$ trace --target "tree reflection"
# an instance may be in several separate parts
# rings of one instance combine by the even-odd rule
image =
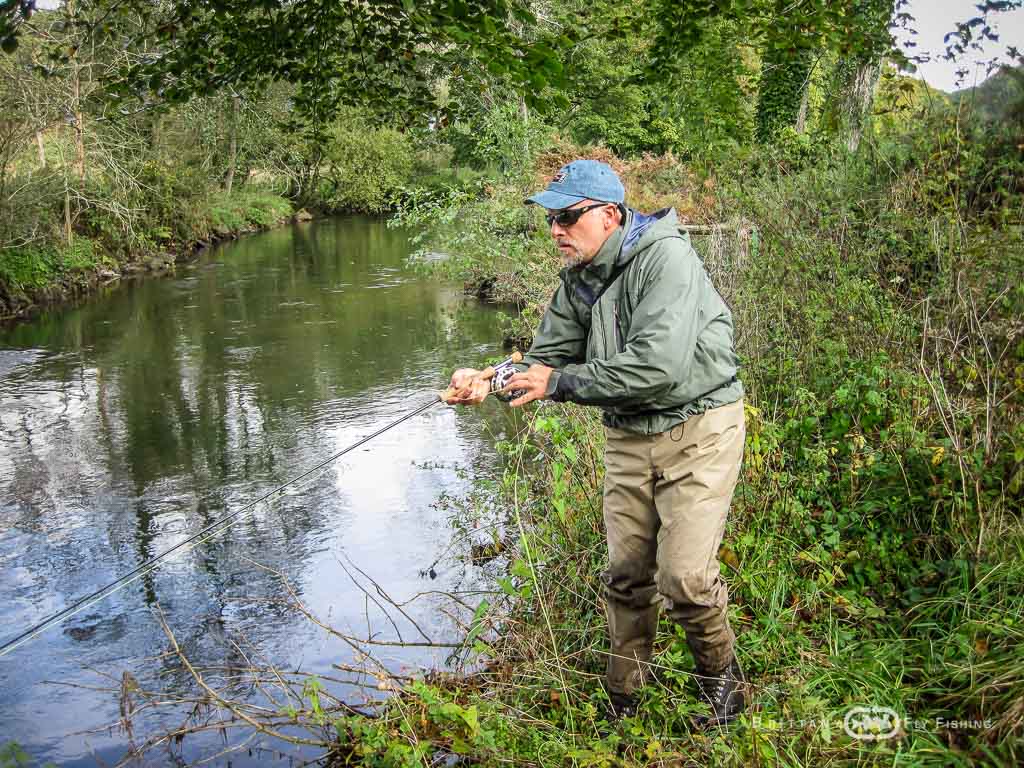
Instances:
[[[0,529],[35,533],[28,547],[6,559],[32,573],[32,583],[3,587],[3,624],[14,627],[41,619],[36,604],[67,603],[138,565],[322,460],[333,451],[345,425],[379,423],[421,403],[418,394],[443,386],[447,370],[492,350],[497,333],[486,310],[467,310],[457,292],[404,271],[407,236],[370,219],[349,219],[293,227],[246,239],[213,251],[173,277],[136,282],[72,309],[52,312],[0,334],[0,346],[21,361],[0,382],[0,496]],[[288,577],[299,588],[317,542],[309,533],[327,527],[345,509],[331,476],[315,480],[298,496],[256,510],[244,523],[147,577],[118,604],[101,609],[103,621],[141,597],[141,605],[164,605],[184,642],[205,648],[203,637],[215,635],[240,642],[271,631],[285,610],[270,603],[232,613],[230,602],[239,595],[272,597],[279,588],[277,578],[243,560],[251,557]]]

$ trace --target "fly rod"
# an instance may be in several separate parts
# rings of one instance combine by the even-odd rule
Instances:
[[[315,466],[277,487],[243,507],[222,517],[186,539],[156,555],[122,576],[18,634],[0,645],[0,657],[4,656],[38,636],[47,630],[78,614],[156,569],[172,553],[187,551],[224,532],[261,503],[273,501],[289,487],[318,471],[339,458],[384,433],[447,400],[456,394],[457,390],[449,386],[446,390],[436,392],[431,400],[339,451]],[[475,376],[476,380],[490,380],[497,375],[506,381],[513,370],[513,365],[523,360],[520,352],[513,352],[511,356],[495,366],[489,366]]]

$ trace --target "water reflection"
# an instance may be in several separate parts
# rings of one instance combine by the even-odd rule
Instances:
[[[422,402],[456,363],[497,353],[489,312],[464,302],[457,291],[404,270],[406,237],[373,220],[351,219],[305,225],[252,237],[215,251],[174,277],[121,287],[79,307],[46,315],[0,334],[0,636],[8,637],[198,531]],[[318,615],[366,634],[381,617],[353,582],[351,564],[399,600],[425,589],[418,571],[446,548],[449,538],[438,497],[467,488],[468,473],[487,452],[482,418],[501,418],[496,407],[481,413],[438,408],[394,430],[305,481],[272,504],[262,504],[224,536],[170,558],[164,567],[0,661],[0,741],[16,737],[33,756],[71,764],[94,764],[89,754],[118,755],[125,735],[101,729],[118,718],[117,701],[83,687],[124,672],[184,690],[189,684],[151,611],[158,603],[185,652],[228,668],[242,664],[241,649],[251,649],[278,663],[317,669],[351,656],[350,650],[304,621],[278,600],[283,575]],[[451,560],[435,587],[467,586],[480,577],[470,566]],[[442,633],[447,629],[427,602],[417,609],[416,622]],[[421,652],[390,654],[397,664],[432,664],[439,659]]]

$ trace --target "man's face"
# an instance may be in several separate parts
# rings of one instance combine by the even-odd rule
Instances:
[[[586,264],[592,260],[613,230],[619,225],[620,213],[614,204],[584,200],[562,211],[585,210],[573,224],[561,224],[557,218],[551,221],[550,231],[560,252],[563,264],[570,267]],[[557,216],[561,211],[548,209],[548,217]]]

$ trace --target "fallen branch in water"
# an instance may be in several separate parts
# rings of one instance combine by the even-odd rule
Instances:
[[[399,639],[376,637],[369,626],[365,638],[333,627],[306,607],[298,590],[283,573],[258,563],[251,564],[279,578],[281,588],[275,597],[229,598],[230,602],[282,606],[342,642],[351,650],[353,657],[330,664],[342,674],[312,675],[297,668],[282,668],[262,654],[257,643],[236,632],[223,640],[226,659],[209,664],[196,660],[190,641],[180,641],[160,606],[155,609],[156,620],[167,639],[167,649],[145,660],[144,666],[158,671],[140,681],[130,672],[94,669],[103,682],[97,686],[59,683],[108,692],[118,701],[115,719],[102,728],[88,730],[88,735],[122,733],[128,750],[116,765],[126,766],[165,751],[172,760],[181,762],[184,742],[199,736],[200,764],[242,751],[265,750],[304,763],[308,761],[329,761],[342,748],[338,735],[351,728],[349,717],[368,723],[381,721],[388,730],[406,718],[410,729],[422,718],[415,698],[402,702],[405,688],[419,679],[432,686],[448,676],[428,669],[423,676],[394,671],[372,653],[375,648],[440,648],[458,651],[465,643],[437,641],[407,606],[423,598],[449,620],[458,634],[466,632],[471,595],[428,590],[400,602],[350,560],[342,565],[351,580],[387,617],[387,624]],[[419,634],[415,640],[402,639],[403,619]],[[211,735],[222,744],[210,744]]]
[[[323,742],[299,737],[293,737],[278,731],[249,715],[246,711],[252,705],[241,705],[222,696],[205,681],[202,675],[191,663],[178,644],[173,632],[167,624],[162,611],[157,605],[156,612],[162,628],[167,636],[175,652],[194,680],[209,696],[210,702],[225,709],[245,722],[257,731],[288,743],[312,746],[323,746]]]

